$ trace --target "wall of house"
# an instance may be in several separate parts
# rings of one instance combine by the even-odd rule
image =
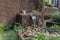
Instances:
[[[60,8],[60,0],[59,0],[58,4],[58,8]]]
[[[59,11],[60,13],[60,9],[49,8],[45,8],[44,14],[52,13],[56,13],[54,12]]]
[[[30,11],[34,9],[35,9],[35,7],[33,1],[34,0],[20,0],[19,4],[20,2],[20,11],[21,9],[25,10]]]
[[[9,23],[13,22],[15,18],[17,13],[18,13],[23,9],[29,10],[29,11],[33,9],[34,9],[34,5],[32,1],[33,0],[27,0],[29,1],[25,0],[0,0],[0,23]]]
[[[1,22],[6,23],[8,22],[9,24],[11,20],[11,23],[16,14],[19,10],[20,7],[19,2],[18,0],[0,0],[0,23],[3,23]]]

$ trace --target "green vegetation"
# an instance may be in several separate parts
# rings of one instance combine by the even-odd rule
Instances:
[[[60,36],[53,36],[51,34],[48,38],[50,39],[48,40],[60,40]]]
[[[12,23],[14,24],[8,25],[0,24],[0,31],[5,31],[16,30],[22,29],[23,25],[21,28],[21,24],[17,23]]]
[[[47,28],[49,31],[58,32],[59,34],[60,30],[60,26],[55,24],[54,25],[48,26],[47,27]]]
[[[52,20],[54,23],[51,24],[47,24],[47,26],[46,29],[48,32],[51,31],[51,34],[47,34],[47,33],[43,32],[45,29],[42,31],[39,26],[36,26],[36,27],[35,26],[29,26],[30,25],[26,26],[26,25],[23,25],[19,23],[14,23],[10,25],[0,24],[0,40],[19,40],[20,38],[25,40],[60,40],[60,36],[56,36],[60,34],[60,25],[57,25],[56,23],[59,23],[60,22],[60,12],[51,13],[51,14],[49,13],[45,15],[45,17],[46,19],[54,19]],[[49,4],[48,0],[33,0],[34,3],[37,11],[41,12],[41,11],[43,11],[45,5],[52,8],[52,7],[55,8],[55,5],[54,4]],[[57,33],[56,35],[55,34],[54,35],[52,35],[53,34],[52,31]],[[36,21],[42,21],[40,19]],[[29,36],[29,35],[33,35],[33,36]],[[35,32],[36,30],[38,33]],[[46,3],[44,4],[44,2]],[[33,33],[34,31],[35,33]],[[26,39],[24,39],[25,37]],[[23,29],[21,30],[21,29]],[[27,30],[29,30],[27,31]],[[28,31],[30,31],[28,32]],[[16,33],[16,32],[18,32]],[[30,37],[28,38],[28,37]],[[40,17],[40,16],[39,16]],[[41,17],[42,18],[42,17]],[[41,25],[42,26],[42,25]],[[29,27],[28,27],[29,26]],[[30,27],[31,27],[31,28]],[[35,28],[34,28],[35,27]],[[42,27],[41,27],[42,28]],[[39,30],[38,30],[39,29]],[[40,30],[41,30],[41,31]],[[26,34],[27,34],[27,35]]]
[[[36,10],[40,11],[40,13],[43,9],[45,5],[44,3],[46,2],[43,0],[33,0],[34,4],[35,4]]]
[[[47,7],[48,2],[49,4],[48,0],[45,0],[45,4]]]
[[[33,39],[34,40],[47,40],[47,37],[42,33],[37,33]]]
[[[60,24],[59,26],[60,22],[60,12],[57,11],[57,12],[49,14],[47,14],[47,17],[49,17],[49,19],[52,19],[52,23],[47,23],[47,27],[46,27],[49,31],[53,31],[59,33],[60,35]]]
[[[32,39],[34,40],[60,40],[60,36],[56,36],[50,35],[49,36],[44,34],[45,33],[38,33],[38,34],[34,36],[36,37]]]
[[[3,31],[4,29],[4,24],[0,24],[0,31]]]
[[[55,15],[52,13],[47,13],[49,14],[45,14],[44,18],[46,19],[50,19]]]
[[[18,40],[18,37],[15,32],[11,31],[6,31],[4,32],[0,32],[0,40]]]
[[[46,28],[48,32],[49,32],[55,35],[59,35],[60,33],[60,12],[56,11],[55,13],[49,13],[45,15],[45,18],[50,19],[52,19],[52,22],[48,23],[47,24]],[[49,38],[46,40],[60,40],[60,37],[59,36],[55,36],[51,35],[47,37]]]
[[[0,40],[18,40],[18,36],[16,34],[13,30],[14,30],[14,25],[16,24],[8,25],[0,24]]]
[[[48,2],[48,0],[45,0],[45,2]]]
[[[14,23],[10,25],[8,25],[0,24],[0,40],[18,40],[18,35],[16,35],[16,32],[15,34],[14,29],[15,31],[19,31],[19,30],[24,28],[24,25],[23,25],[19,23]],[[38,33],[34,36],[30,38],[27,37],[26,40],[60,40],[60,36],[54,36],[50,34],[49,35],[45,35],[47,34],[45,33],[40,32]],[[60,12],[54,12],[56,13],[51,13],[50,15],[50,13],[45,15],[46,18],[47,16],[47,19],[54,19],[51,21],[56,22],[60,22],[60,17],[59,19],[60,15]],[[59,34],[60,34],[60,25],[55,24],[51,24],[50,26],[48,23],[46,28],[47,30],[53,32],[51,31],[56,32]]]
[[[14,25],[14,30],[19,31],[17,30],[21,30],[24,26],[21,25],[23,24],[17,23],[12,24]]]
[[[16,34],[13,30],[19,31],[18,30],[22,29],[22,27],[19,23],[15,23],[9,26],[4,26],[2,23],[0,26],[0,30],[4,32],[0,32],[0,40],[18,40],[18,36]],[[60,36],[47,35],[45,34],[47,33],[38,32],[40,33],[38,33],[34,36],[28,39],[25,40],[60,40]],[[59,32],[60,30],[60,26],[56,25],[52,25],[51,27],[46,27],[50,30],[53,30]]]
[[[53,4],[47,4],[48,7],[55,7],[55,5]]]
[[[0,31],[8,31],[12,29],[14,27],[10,27],[13,25],[10,25],[0,24]]]
[[[50,5],[49,0],[45,0],[45,5],[52,8],[55,8],[55,5],[51,3]]]
[[[60,22],[60,12],[56,11],[55,13],[51,13],[45,14],[45,18],[48,19],[53,19],[54,22]]]
[[[53,17],[51,18],[55,20],[52,21],[56,22],[60,22],[60,12],[56,11],[58,12],[55,12]]]
[[[34,37],[31,37],[24,40],[60,40],[60,36],[55,36],[57,35],[53,36],[55,35],[49,35],[51,34],[48,35],[44,33],[39,33],[41,32],[37,33]]]

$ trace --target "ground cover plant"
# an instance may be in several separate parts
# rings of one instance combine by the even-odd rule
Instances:
[[[13,31],[11,26],[9,24],[9,26],[2,24],[0,24],[0,40],[18,40],[18,38],[17,34]]]
[[[18,36],[13,30],[19,31],[18,30],[22,29],[20,24],[16,23],[14,23],[14,24],[10,26],[7,26],[3,27],[5,26],[1,24],[0,27],[0,32],[1,30],[0,35],[0,40],[18,40]],[[40,33],[36,33],[35,36],[29,38],[28,36],[27,39],[24,40],[60,40],[60,36],[54,36],[49,34],[48,36],[46,33],[38,32]],[[48,27],[49,29],[59,31],[60,29],[59,30],[60,26],[56,25],[52,25],[54,26]],[[6,29],[4,29],[5,27],[9,27]],[[12,27],[14,27],[13,29],[12,31]]]
[[[58,12],[55,12],[53,17],[52,18],[54,22],[60,22],[60,12],[56,11]]]
[[[0,32],[0,40],[18,40],[18,37],[15,32],[11,31],[6,31],[4,32]]]
[[[47,35],[43,33],[37,33],[37,36],[36,34],[34,39],[33,37],[33,40],[60,40],[60,36],[59,36]]]

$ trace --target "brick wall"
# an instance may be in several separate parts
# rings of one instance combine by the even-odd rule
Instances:
[[[33,1],[34,0],[20,0],[19,4],[20,2],[20,7],[21,9],[19,10],[23,9],[24,11],[24,9],[28,11],[30,11],[34,9],[35,9],[35,7]]]
[[[59,11],[60,13],[60,9],[49,8],[45,8],[44,14],[51,13],[56,13],[54,12]]]
[[[0,0],[0,22],[3,23],[1,22],[5,23],[9,22],[9,24],[11,20],[12,22],[12,20],[18,11],[20,7],[19,3],[18,2],[20,1],[16,0]]]
[[[0,0],[0,23],[9,23],[15,21],[12,19],[14,19],[17,13],[19,13],[20,10],[25,9],[31,11],[33,8],[34,10],[34,5],[32,1],[33,0],[27,0],[29,1],[23,0]],[[30,4],[30,2],[31,2],[31,3]]]

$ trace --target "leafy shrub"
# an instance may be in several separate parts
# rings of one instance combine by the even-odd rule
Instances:
[[[4,31],[15,30],[19,30],[23,27],[20,26],[22,25],[18,23],[14,23],[10,25],[0,24],[0,31]]]
[[[48,19],[49,19],[53,17],[53,13],[49,13],[44,15],[46,16],[43,18]]]
[[[55,7],[55,5],[51,3],[51,5],[48,0],[45,0],[45,5],[49,7]]]
[[[48,0],[45,0],[45,4],[47,7],[48,2],[49,4]]]
[[[4,31],[4,27],[5,29],[4,25],[5,26],[4,24],[0,24],[0,31]]]
[[[55,12],[53,17],[51,18],[55,20],[52,21],[59,22],[60,22],[60,12]]]
[[[47,40],[47,37],[42,33],[38,33],[38,34],[34,36],[36,37],[32,39],[34,40]]]
[[[16,33],[12,30],[20,30],[20,26],[21,28],[20,24],[17,24],[15,23],[10,25],[0,24],[0,40],[18,40],[18,35],[16,35]]]
[[[36,37],[32,39],[34,40],[60,40],[60,36],[56,36],[50,35],[49,36],[44,34],[45,33],[38,33],[38,34],[34,36]]]
[[[12,29],[11,26],[11,25],[0,24],[0,31],[6,31]]]
[[[55,5],[53,4],[47,4],[48,7],[55,7]]]
[[[44,0],[33,0],[34,4],[35,4],[36,10],[40,11],[41,12],[44,4]]]
[[[48,0],[45,0],[45,2],[48,2]]]
[[[55,24],[49,27],[45,27],[50,31],[54,31],[59,33],[60,31],[60,26]]]
[[[0,33],[0,40],[18,40],[18,38],[16,34],[14,33],[16,32],[11,31],[8,31]]]
[[[60,37],[58,36],[54,36],[56,37],[52,36],[49,36],[49,40],[60,40]]]
[[[23,28],[23,26],[19,23],[15,23],[14,26],[14,30],[18,31],[19,30]]]

